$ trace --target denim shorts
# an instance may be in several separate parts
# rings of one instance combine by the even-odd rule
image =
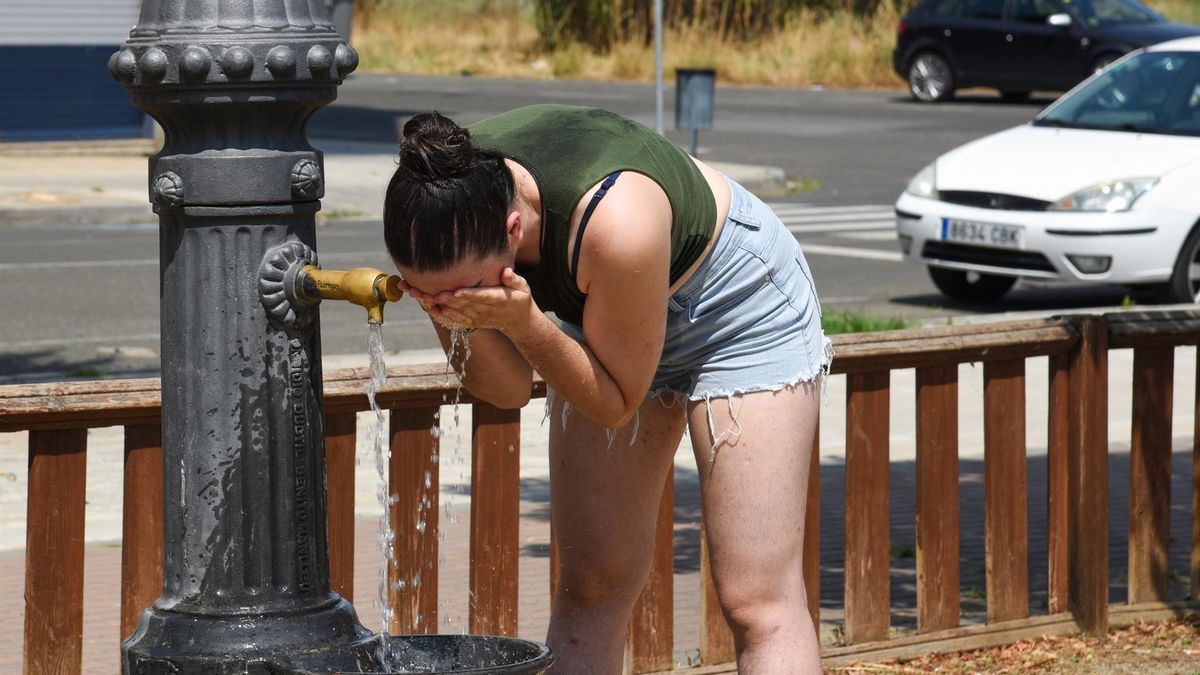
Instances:
[[[827,372],[832,358],[832,348],[821,327],[821,310],[812,274],[798,242],[768,206],[735,181],[729,180],[733,192],[729,214],[716,244],[689,280],[670,297],[663,353],[647,397],[672,394],[696,401],[762,391],[777,391],[803,382],[814,383]],[[563,330],[582,342],[582,328],[564,322]]]

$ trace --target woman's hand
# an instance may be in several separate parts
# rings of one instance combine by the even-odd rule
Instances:
[[[451,330],[487,328],[494,329],[510,335],[528,326],[534,305],[527,281],[507,267],[501,274],[501,286],[473,288],[462,288],[432,296],[407,286],[403,287],[437,323]]]

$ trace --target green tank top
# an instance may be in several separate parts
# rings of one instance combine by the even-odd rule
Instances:
[[[699,258],[711,238],[717,215],[716,200],[702,173],[684,151],[664,137],[637,122],[600,109],[544,104],[521,108],[479,122],[469,127],[473,144],[478,148],[496,151],[526,167],[536,180],[542,201],[541,263],[536,267],[516,270],[529,281],[537,305],[572,323],[581,324],[586,295],[579,291],[568,266],[568,242],[571,216],[584,193],[615,171],[633,171],[646,175],[661,186],[669,200],[672,212],[670,283],[676,282]]]

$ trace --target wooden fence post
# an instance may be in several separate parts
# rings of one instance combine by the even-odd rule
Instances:
[[[81,672],[82,654],[84,555],[84,519],[87,429],[67,429],[48,431],[30,431],[29,438],[26,567],[25,578],[24,672],[31,675],[55,675]]]
[[[395,614],[390,628],[396,634],[433,634],[438,630],[438,597],[439,465],[434,456],[439,450],[439,439],[432,431],[436,427],[439,407],[394,409],[390,412],[391,453],[389,472],[390,491],[395,500],[390,507],[390,523],[397,535],[393,542],[395,566],[389,568],[387,583],[389,602]]]
[[[1068,546],[1070,523],[1068,457],[1069,453],[1070,375],[1070,355],[1050,356],[1048,385],[1049,393],[1047,463],[1047,517],[1048,613],[1053,614],[1069,611],[1069,565]]]
[[[1108,514],[1107,510],[1108,480],[1107,392],[1108,334],[1107,320],[1098,316],[1078,317],[1079,340],[1071,353],[1071,362],[1068,425],[1068,506],[1070,523],[1068,548],[1069,570],[1069,599],[1071,611],[1080,629],[1087,634],[1101,636],[1108,632]]]
[[[484,402],[473,405],[470,546],[470,575],[469,631],[478,634],[517,636],[520,483],[520,410],[499,409]]]
[[[1195,394],[1193,411],[1194,415],[1191,483],[1192,487],[1191,511],[1192,517],[1190,559],[1190,598],[1200,601],[1200,356],[1196,356]],[[1200,355],[1200,346],[1197,346],[1197,354]]]
[[[1023,358],[984,363],[985,493],[985,547],[988,621],[993,622],[1027,618],[1029,613],[1028,582],[1027,477],[1025,443],[1025,363]]]
[[[959,625],[960,606],[959,561],[958,410],[958,372],[956,363],[951,365],[918,369],[916,375],[917,422],[916,427],[916,545],[918,633],[954,628]]]
[[[1171,454],[1174,359],[1174,346],[1134,348],[1132,430],[1130,464],[1128,571],[1128,602],[1132,604],[1168,600],[1168,550],[1170,531]]]
[[[819,637],[820,625],[820,450],[819,433],[820,425],[818,419],[818,424],[814,426],[812,451],[810,461],[805,517],[803,562],[806,598],[814,627]]]
[[[120,639],[123,640],[132,634],[143,610],[159,597],[163,590],[163,481],[162,432],[160,424],[141,426],[130,425],[125,427],[125,451],[124,455],[121,584],[121,606]]]
[[[329,572],[332,590],[353,603],[355,531],[355,461],[357,426],[356,413],[328,414],[324,420],[328,529]]]
[[[889,471],[889,424],[890,370],[847,374],[845,489],[845,633],[849,644],[886,639],[890,622]]]
[[[673,602],[674,477],[673,470],[668,474],[659,509],[656,528],[653,558],[647,581],[634,606],[630,627],[629,649],[631,672],[635,674],[668,671],[673,667]]]

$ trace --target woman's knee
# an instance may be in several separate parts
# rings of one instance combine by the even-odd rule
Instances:
[[[604,561],[585,564],[562,563],[556,589],[556,600],[565,601],[578,608],[596,608],[608,606],[633,605],[648,577],[649,565],[630,564],[617,561]]]
[[[807,598],[802,575],[796,574],[783,578],[767,575],[744,575],[718,583],[718,597],[724,614],[735,634],[752,639],[765,638],[781,630],[788,630],[797,619],[807,614]]]

